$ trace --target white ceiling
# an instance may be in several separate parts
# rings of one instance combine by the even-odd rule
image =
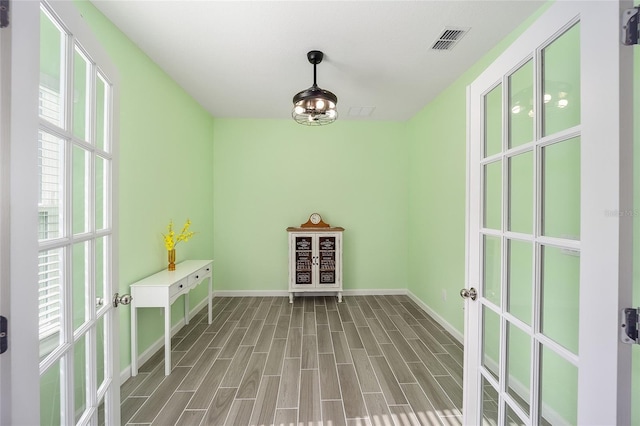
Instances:
[[[543,0],[491,1],[477,0],[455,1],[299,1],[93,0],[94,4],[155,62],[215,117],[254,118],[290,118],[293,94],[311,86],[313,82],[313,67],[306,58],[308,50],[322,50],[326,56],[317,69],[317,84],[338,95],[339,120],[388,120],[401,121],[409,119],[543,4]],[[449,51],[432,51],[431,47],[445,27],[467,27],[471,30]],[[355,117],[348,114],[352,107],[376,107],[370,117]]]

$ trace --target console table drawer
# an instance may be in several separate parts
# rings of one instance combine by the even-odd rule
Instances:
[[[184,292],[189,290],[189,280],[185,278],[175,283],[170,287],[169,292],[169,297],[172,298],[179,295]]]
[[[211,275],[211,269],[212,269],[211,265],[208,265],[204,267],[193,273],[189,275],[188,280],[188,285],[190,286],[195,284],[201,280]]]

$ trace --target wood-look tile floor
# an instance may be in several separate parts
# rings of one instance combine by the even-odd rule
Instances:
[[[463,349],[461,345],[407,296],[350,296],[338,304],[335,297],[311,297],[297,297],[292,305],[286,297],[214,298],[213,323],[208,325],[206,308],[200,312],[172,338],[172,373],[165,377],[163,349],[159,351],[140,368],[140,372],[122,385],[121,424],[185,425],[328,426],[351,425],[461,425]]]

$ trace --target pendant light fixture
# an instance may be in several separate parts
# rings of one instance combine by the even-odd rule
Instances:
[[[314,78],[313,85],[309,88],[298,93],[293,98],[293,106],[292,117],[300,124],[315,126],[329,124],[335,121],[338,115],[336,110],[337,96],[330,91],[319,88],[316,83],[316,65],[320,63],[323,59],[323,52],[314,50],[307,53],[307,58],[314,68]]]

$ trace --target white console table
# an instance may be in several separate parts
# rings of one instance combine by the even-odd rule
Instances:
[[[189,324],[189,292],[208,278],[208,323],[212,324],[212,260],[188,260],[177,264],[174,271],[164,270],[130,285],[130,292],[132,297],[131,308],[131,375],[136,376],[138,372],[137,335],[137,308],[152,307],[160,307],[164,309],[165,368],[165,375],[169,375],[171,371],[171,305],[177,300],[179,296],[184,295],[184,307],[185,323]]]

